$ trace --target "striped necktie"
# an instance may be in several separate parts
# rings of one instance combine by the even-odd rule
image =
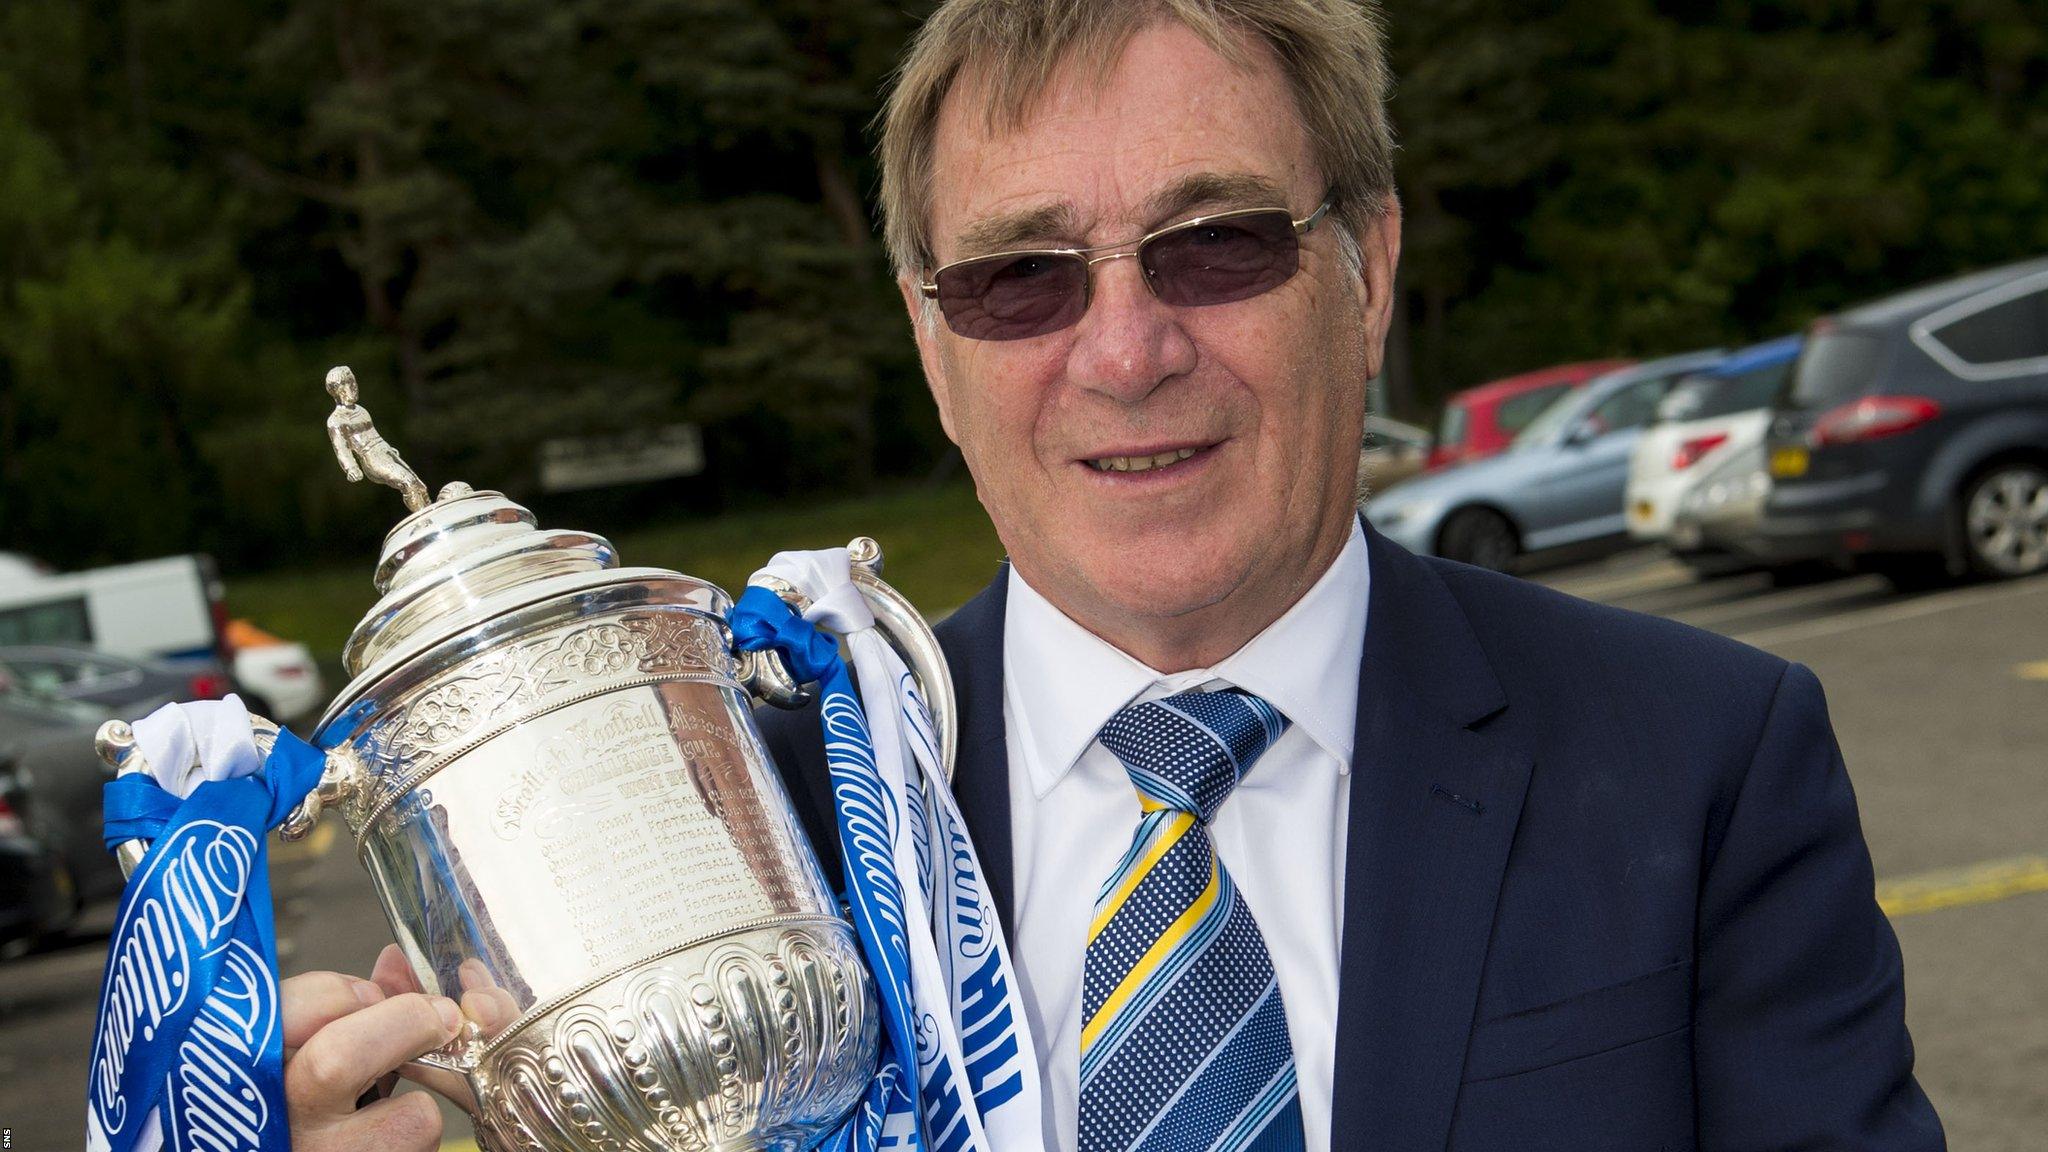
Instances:
[[[1104,726],[1097,739],[1123,763],[1139,795],[1142,812],[1131,846],[1097,895],[1085,956],[1080,1074],[1079,1145],[1082,1152],[1301,1152],[1303,1137],[1291,1043],[1273,964],[1256,922],[1213,850],[1206,825],[1237,783],[1286,728],[1286,718],[1259,697],[1233,690],[1187,692],[1123,708]]]

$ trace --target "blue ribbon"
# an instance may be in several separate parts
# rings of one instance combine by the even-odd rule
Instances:
[[[798,682],[818,682],[828,767],[832,779],[847,902],[882,1003],[884,1026],[879,1066],[865,1099],[823,1146],[834,1152],[866,1152],[884,1146],[885,1129],[909,1133],[906,1141],[887,1146],[921,1148],[919,1090],[912,1068],[917,1050],[912,1021],[913,1000],[902,890],[894,870],[889,830],[902,817],[879,777],[864,714],[836,642],[792,611],[777,595],[765,588],[748,587],[728,619],[738,648],[749,651],[773,650],[780,653]]]
[[[140,837],[153,842],[122,895],[103,980],[89,1073],[88,1103],[91,1125],[115,1152],[130,1152],[144,1129],[151,1110],[160,1106],[164,1146],[174,1152],[286,1152],[291,1141],[283,1097],[282,1023],[277,992],[277,967],[265,838],[319,782],[325,754],[288,732],[281,732],[260,773],[202,784],[181,801],[141,773],[121,777],[105,786],[103,806],[107,847]]]

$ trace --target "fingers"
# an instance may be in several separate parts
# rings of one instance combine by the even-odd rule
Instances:
[[[519,1014],[517,1003],[510,991],[497,985],[488,968],[482,961],[472,958],[463,962],[457,972],[463,992],[460,1003],[464,1014],[477,1023],[485,1037],[495,1037],[515,1021]]]
[[[291,1145],[295,1152],[437,1152],[444,1122],[431,1096],[421,1092],[411,1092],[377,1102],[341,1117],[302,1118],[294,1112]]]
[[[390,997],[333,1020],[308,1036],[285,1068],[285,1094],[296,1124],[302,1116],[309,1122],[346,1115],[354,1110],[355,1102],[377,1079],[418,1055],[445,1044],[456,1035],[462,1021],[456,1004],[446,998],[411,993]]]
[[[284,980],[280,986],[283,1027],[283,1046],[288,1051],[301,1047],[315,1032],[336,1020],[387,998],[386,993],[374,983],[335,972],[320,971],[303,974]]]
[[[388,996],[393,996],[424,991],[399,946],[395,943],[386,945],[379,955],[373,967],[371,978]]]

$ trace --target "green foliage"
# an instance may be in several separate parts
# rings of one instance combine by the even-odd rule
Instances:
[[[0,5],[0,518],[10,546],[70,565],[201,547],[238,569],[362,557],[397,509],[390,492],[340,484],[319,433],[326,366],[352,363],[380,428],[433,485],[458,477],[532,497],[538,441],[690,419],[706,426],[710,474],[563,506],[583,523],[615,529],[754,500],[800,501],[930,472],[943,447],[871,219],[875,178],[866,131],[902,42],[932,0],[196,0],[12,0]],[[1395,406],[1415,413],[1457,386],[1548,362],[1619,353],[1649,354],[1774,335],[1829,309],[1912,282],[2048,251],[2048,31],[2037,0],[1389,0],[1406,219]]]
[[[935,616],[953,610],[981,589],[995,574],[1003,553],[992,527],[968,484],[891,488],[856,499],[783,501],[772,507],[754,507],[693,522],[613,535],[625,564],[676,569],[734,592],[778,549],[819,549],[844,544],[857,535],[870,535],[883,544],[887,579],[923,610]],[[336,659],[349,633],[378,597],[370,581],[370,562],[360,557],[329,567],[289,569],[227,580],[229,609],[267,629],[303,642],[324,659]],[[546,504],[536,509],[545,523],[562,521]]]
[[[1471,0],[1392,0],[1390,18],[1400,89],[1394,108],[1405,142],[1399,170],[1407,216],[1404,286],[1418,387],[1412,406],[1484,379],[1553,362],[1618,353],[1645,355],[1761,338],[1795,329],[1821,312],[1918,281],[2048,251],[2048,107],[2037,98],[2048,78],[2041,8],[2028,0],[1797,0],[1676,4],[1633,0],[1553,0],[1537,5]]]

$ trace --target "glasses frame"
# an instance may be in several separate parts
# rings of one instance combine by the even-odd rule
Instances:
[[[1029,257],[1079,258],[1088,273],[1084,281],[1083,315],[1092,302],[1093,268],[1097,264],[1125,258],[1140,257],[1147,246],[1160,238],[1218,222],[1277,212],[1287,214],[1297,241],[1312,231],[1333,206],[1334,198],[1326,196],[1315,210],[1305,217],[1295,218],[1285,206],[1244,208],[1198,216],[1159,228],[1133,241],[1083,247],[1014,249],[985,254],[953,261],[934,269],[918,287],[924,298],[936,300],[939,293],[938,278],[950,269],[983,261]],[[1142,279],[1156,299],[1158,290],[1148,269]]]

